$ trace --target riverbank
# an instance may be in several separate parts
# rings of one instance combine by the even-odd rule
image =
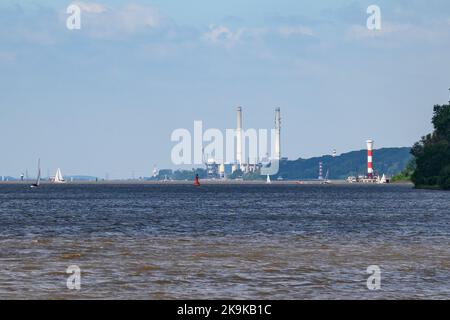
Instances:
[[[449,190],[444,189],[438,185],[418,185],[414,186],[415,189],[428,190],[436,190],[443,191],[447,191]]]
[[[314,180],[295,180],[273,181],[269,184],[266,181],[260,180],[208,180],[200,180],[200,183],[205,185],[321,185],[325,186],[340,185],[369,185],[366,183],[349,183],[345,180],[333,180],[326,184],[322,181]],[[58,184],[48,181],[41,181],[41,185],[53,185],[57,186],[72,185],[151,185],[189,185],[193,184],[193,181],[184,181],[180,180],[166,181],[152,181],[130,180],[111,180],[107,181],[75,181]],[[1,181],[0,185],[30,185],[34,183],[34,181]],[[414,185],[410,182],[403,182],[399,181],[390,184],[403,185]]]

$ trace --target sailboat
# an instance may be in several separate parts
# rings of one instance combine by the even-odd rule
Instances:
[[[38,175],[35,183],[30,186],[31,188],[35,188],[39,187],[40,183],[41,176],[40,159],[38,159]]]
[[[271,180],[269,175],[267,175],[266,183],[269,184],[271,183]]]
[[[378,183],[381,184],[385,184],[387,183],[387,179],[385,175],[384,173],[381,179],[379,177]]]
[[[331,182],[329,179],[329,169],[327,169],[327,170],[324,182],[322,183],[326,184],[330,184]]]
[[[62,175],[62,173],[60,169],[61,168],[58,168],[56,174],[55,173],[54,183],[65,183],[65,181]]]
[[[321,184],[329,184],[332,182],[329,179],[329,172],[328,168],[325,176],[325,177],[321,179],[320,185]]]

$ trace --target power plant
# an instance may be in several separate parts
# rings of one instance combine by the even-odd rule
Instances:
[[[274,157],[277,161],[281,159],[281,123],[280,108],[276,108],[275,111],[275,148]]]
[[[234,179],[242,179],[244,174],[255,173],[275,160],[286,160],[286,158],[282,158],[281,149],[281,111],[279,107],[275,108],[274,128],[272,132],[271,158],[267,152],[266,156],[262,156],[260,151],[259,155],[252,158],[246,155],[246,149],[250,149],[246,144],[246,138],[250,138],[249,130],[244,130],[243,115],[243,108],[239,105],[236,109],[236,128],[234,131],[234,137],[236,140],[235,148],[233,144],[235,154],[234,161],[226,162],[222,159],[216,159],[207,156],[204,160],[207,178],[212,179],[226,179],[230,177]],[[349,183],[355,182],[364,183],[390,183],[389,179],[384,175],[380,176],[374,169],[373,161],[374,157],[373,150],[374,140],[366,139],[367,155],[367,173],[362,175],[357,175],[346,178]],[[321,160],[319,163],[319,174],[317,180],[323,183],[329,183],[329,164],[325,164],[328,167],[326,177],[324,177],[324,164]],[[332,157],[336,159],[337,153],[334,148],[332,152]],[[261,141],[258,141],[258,148],[261,148]],[[278,180],[282,179],[279,176]]]
[[[243,160],[242,157],[243,153],[242,142],[243,142],[242,137],[242,107],[238,106],[240,107],[237,107],[237,119],[236,136],[237,140],[236,147],[236,161],[237,165],[241,166],[243,164]]]
[[[245,149],[244,151],[245,141],[244,130],[243,126],[242,107],[238,106],[236,109],[236,128],[235,132],[236,142],[235,155],[236,153],[235,161],[231,163],[220,162],[220,159],[216,159],[207,157],[204,161],[208,179],[215,179],[217,178],[224,179],[237,172],[246,173],[252,173],[256,172],[262,168],[262,166],[273,160],[281,160],[281,113],[280,108],[275,108],[275,121],[273,149],[273,155],[271,159],[268,156],[265,158],[256,157],[251,159],[247,155],[247,159],[244,159]],[[261,146],[260,141],[257,146]]]

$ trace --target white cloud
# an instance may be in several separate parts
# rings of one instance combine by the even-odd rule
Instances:
[[[278,29],[279,34],[283,37],[288,38],[292,36],[314,36],[313,32],[310,28],[301,26],[283,26]]]
[[[158,9],[154,7],[134,4],[130,4],[124,7],[115,9],[102,7],[91,7],[92,13],[82,15],[82,31],[86,31],[92,36],[98,38],[113,38],[124,34],[127,35],[132,34],[159,27],[162,23],[163,20]]]
[[[239,43],[247,43],[250,41],[257,41],[264,40],[265,37],[272,35],[285,38],[289,38],[295,36],[307,36],[309,37],[314,35],[312,29],[302,26],[285,26],[276,28],[266,27],[253,27],[239,28],[234,31],[228,27],[222,25],[218,26],[214,25],[209,25],[209,31],[204,34],[203,38],[207,41],[214,44],[221,45],[230,48]]]
[[[103,13],[107,11],[107,9],[104,5],[90,2],[90,3],[78,1],[76,1],[72,3],[80,7],[81,11],[87,13],[95,13],[93,14]]]
[[[426,26],[422,25],[409,24],[391,23],[386,22],[382,24],[381,30],[368,30],[366,26],[358,25],[354,25],[349,28],[345,37],[349,40],[361,41],[375,39],[383,40],[395,46],[403,45],[407,43],[425,42],[426,43],[439,43],[446,42],[449,36],[449,29],[444,27],[442,23],[431,24]]]
[[[161,17],[158,9],[152,7],[130,4],[122,10],[119,10],[117,17],[117,21],[121,26],[125,30],[129,32],[134,32],[140,29],[145,28],[153,28],[159,26],[161,22]]]
[[[204,39],[214,44],[220,44],[226,47],[231,47],[240,41],[241,38],[244,31],[243,29],[239,29],[235,32],[231,31],[228,27],[211,25],[210,24],[208,32],[204,34]]]
[[[381,29],[382,30],[369,30],[366,26],[360,25],[354,25],[350,27],[347,33],[347,38],[357,40],[377,38],[385,38],[388,36],[409,32],[411,29],[411,25],[401,24],[393,24],[383,23]]]

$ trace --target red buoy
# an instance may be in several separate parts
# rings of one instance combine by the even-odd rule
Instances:
[[[194,186],[200,186],[200,184],[198,174],[196,174],[194,184]]]

